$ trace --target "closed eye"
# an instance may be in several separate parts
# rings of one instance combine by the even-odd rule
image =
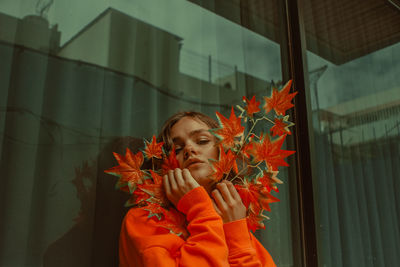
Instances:
[[[196,144],[203,145],[207,144],[211,141],[207,139],[202,139],[196,142],[198,143]]]

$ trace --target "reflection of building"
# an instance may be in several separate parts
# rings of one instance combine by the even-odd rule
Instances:
[[[222,77],[216,79],[216,84],[229,89],[235,90],[239,87],[238,76],[239,75],[236,69],[235,72],[233,74]]]
[[[57,25],[50,27],[47,20],[39,16],[33,15],[24,17],[22,20],[2,13],[0,13],[0,40],[9,43],[19,45],[41,51],[51,53],[56,53],[59,49],[61,34],[57,29]]]
[[[102,13],[93,21],[84,28],[61,48],[59,55],[63,57],[91,63],[117,71],[136,76],[147,81],[150,81],[153,85],[167,87],[176,83],[179,66],[179,52],[181,39],[177,36],[145,23],[113,9],[109,8]]]
[[[216,79],[214,82],[222,88],[229,89],[233,91],[237,90],[243,94],[241,95],[245,95],[247,89],[247,95],[255,95],[260,94],[260,96],[265,95],[265,89],[270,86],[270,83],[250,75],[239,71],[235,70],[235,72],[229,75]]]
[[[321,122],[321,132],[330,134],[332,143],[344,145],[350,145],[368,142],[383,138],[387,138],[400,135],[400,87],[384,91],[374,94],[354,99],[323,110],[318,111]]]
[[[228,104],[238,101],[245,93],[245,88],[254,83],[253,93],[266,90],[268,83],[246,74],[237,72],[232,68],[232,73],[223,78],[232,81],[228,87],[219,80],[207,81],[187,75],[179,71],[180,56],[182,39],[177,36],[134,18],[114,9],[109,8],[101,14],[71,39],[62,46],[58,55],[65,58],[87,62],[129,75],[134,76],[176,96],[189,98],[197,101]]]
[[[209,103],[215,105],[230,105],[238,102],[243,95],[266,95],[266,89],[270,87],[268,82],[239,71],[233,66],[228,66],[220,62],[210,61],[209,73],[211,80],[202,78],[197,75],[189,75],[180,71],[180,60],[182,39],[173,34],[136,19],[112,8],[108,8],[60,48],[61,33],[57,30],[57,25],[50,27],[48,21],[41,16],[33,15],[20,19],[0,13],[0,40],[12,45],[18,45],[62,57],[96,65],[137,78],[174,96],[200,103]],[[204,60],[203,55],[198,55],[185,63],[185,67],[192,68],[195,72],[202,71],[203,66],[196,66]]]
[[[4,14],[0,13],[0,40],[12,46],[16,45],[33,49],[65,58],[92,64],[135,77],[162,91],[167,92],[172,97],[182,98],[194,103],[207,103],[213,105],[230,105],[238,102],[243,95],[265,95],[269,86],[268,82],[238,71],[233,67],[212,61],[212,81],[180,72],[180,59],[182,38],[136,19],[116,10],[109,8],[102,13],[95,19],[61,47],[60,46],[61,33],[57,30],[57,25],[50,27],[48,21],[44,18],[36,15],[26,16],[23,20]],[[184,63],[186,67],[192,67],[197,72],[196,66],[203,60],[202,54]]]

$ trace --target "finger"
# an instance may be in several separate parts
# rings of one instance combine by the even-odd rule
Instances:
[[[224,206],[225,208],[227,205],[223,198],[218,189],[216,189],[212,191],[212,195],[216,203],[218,208],[220,209],[218,210],[225,210]]]
[[[185,182],[182,176],[182,170],[178,168],[177,167],[174,171],[174,175],[175,179],[176,182],[178,187],[180,188],[184,187],[185,183]]]
[[[230,192],[226,184],[227,183],[219,183],[217,186],[218,189],[222,195],[223,199],[224,197],[225,202],[229,203],[233,203],[233,197],[232,197]]]
[[[182,170],[182,174],[184,181],[185,181],[192,185],[198,186],[198,183],[197,182],[193,177],[188,169],[184,169]]]
[[[226,183],[229,191],[230,191],[232,197],[236,200],[241,200],[241,198],[237,190],[232,183],[227,181]]]
[[[212,200],[212,201],[214,208],[219,215],[222,216],[222,213],[213,199]]]
[[[172,192],[176,192],[178,189],[178,187],[174,176],[174,172],[171,170],[169,170],[168,173],[168,179],[170,184],[171,190]]]
[[[185,168],[185,169],[182,170],[182,173],[184,180],[188,181],[192,179],[194,179],[191,174],[189,170]]]
[[[164,175],[163,178],[164,191],[165,190],[167,196],[170,195],[171,195],[171,189],[168,177],[168,175]]]

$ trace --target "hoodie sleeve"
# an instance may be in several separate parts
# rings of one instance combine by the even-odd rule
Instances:
[[[147,212],[142,209],[136,208],[131,209],[127,214],[122,224],[120,238],[120,267],[132,266],[229,266],[228,260],[228,249],[225,239],[223,224],[221,219],[214,209],[211,200],[203,187],[199,187],[192,190],[182,197],[177,206],[177,209],[185,214],[188,222],[187,229],[190,236],[185,240],[171,233],[166,229],[157,226],[157,220],[147,218]]]
[[[224,224],[224,228],[227,246],[228,246],[229,254],[228,258],[230,266],[253,267],[257,267],[261,266],[266,267],[276,267],[275,263],[273,262],[272,258],[268,252],[254,236],[249,232],[247,225],[246,218],[239,220]]]

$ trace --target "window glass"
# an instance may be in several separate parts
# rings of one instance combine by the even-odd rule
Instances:
[[[241,103],[243,95],[248,97],[269,95],[271,81],[278,82],[282,80],[280,42],[282,31],[277,1],[265,1],[244,5],[237,1],[222,1],[206,6],[197,1],[71,0],[1,0],[0,5],[0,128],[0,170],[2,181],[0,192],[0,266],[116,266],[119,226],[126,210],[123,206],[128,196],[114,190],[115,179],[102,171],[116,164],[111,152],[123,153],[126,147],[137,149],[143,145],[143,138],[149,139],[160,130],[161,124],[170,116],[179,110],[198,110],[214,117],[216,110],[228,116],[231,106]],[[293,266],[292,253],[289,187],[287,174],[282,172],[280,178],[287,183],[280,188],[281,203],[274,206],[265,230],[257,233],[259,239],[270,252],[278,266]]]
[[[400,11],[393,1],[329,1],[325,2],[305,0],[304,19],[307,43],[307,52],[310,104],[313,126],[314,165],[316,172],[314,179],[317,207],[317,224],[320,266],[396,266],[400,264],[399,252],[400,244],[400,210],[398,193],[400,189],[398,163],[400,159],[400,115]]]

